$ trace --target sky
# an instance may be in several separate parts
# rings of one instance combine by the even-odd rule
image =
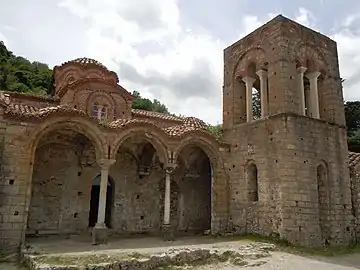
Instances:
[[[120,84],[129,91],[137,90],[145,97],[158,99],[168,107],[170,112],[188,116],[194,116],[212,124],[222,123],[222,97],[223,49],[230,45],[277,15],[281,14],[331,37],[338,43],[341,78],[345,78],[344,89],[345,100],[360,100],[360,54],[360,1],[347,0],[346,4],[341,0],[304,0],[300,1],[278,0],[221,0],[47,0],[0,0],[0,38],[11,51],[30,60],[47,63],[50,67],[75,58],[87,57],[96,59],[118,74]]]

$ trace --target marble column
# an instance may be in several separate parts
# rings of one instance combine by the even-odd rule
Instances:
[[[300,113],[305,116],[306,114],[305,94],[304,83],[304,73],[306,72],[307,68],[303,67],[299,67],[298,69],[297,67],[298,77],[298,85],[300,93]]]
[[[165,180],[165,184],[164,205],[163,228],[164,236],[164,240],[172,240],[173,236],[171,230],[171,222],[170,218],[171,210],[171,177],[175,170],[177,165],[173,163],[170,164],[169,163],[165,169],[166,175]]]
[[[312,117],[318,119],[320,118],[319,106],[318,89],[318,84],[317,82],[319,77],[321,73],[317,71],[311,73],[306,75],[306,76],[309,80],[310,84],[310,104]]]
[[[261,111],[261,118],[263,118],[267,116],[268,114],[268,98],[267,79],[267,72],[264,70],[260,70],[255,73],[258,75],[260,82],[260,87]]]
[[[255,79],[251,77],[245,77],[242,79],[244,83],[245,81],[246,89],[246,106],[247,122],[249,122],[253,120],[253,109],[252,94],[252,90]]]
[[[106,228],[105,221],[106,201],[107,193],[108,179],[109,169],[111,165],[115,162],[115,160],[109,159],[103,159],[98,162],[101,169],[101,176],[100,189],[99,200],[98,213],[97,222],[95,226],[97,228]]]

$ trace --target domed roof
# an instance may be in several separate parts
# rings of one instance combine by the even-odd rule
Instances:
[[[54,71],[57,69],[61,69],[70,64],[74,64],[79,65],[82,67],[97,67],[111,74],[115,77],[117,82],[119,81],[117,74],[113,71],[111,71],[104,65],[100,62],[94,59],[85,57],[81,57],[83,58],[79,58],[62,63],[60,66],[56,66],[54,67]]]
[[[186,117],[184,120],[184,124],[187,126],[192,127],[198,129],[207,129],[208,127],[208,125],[203,121],[195,117]]]
[[[103,64],[98,61],[94,59],[83,57],[82,58],[78,58],[70,61],[66,63],[78,63],[83,66],[92,65],[96,65],[103,68],[107,69]]]

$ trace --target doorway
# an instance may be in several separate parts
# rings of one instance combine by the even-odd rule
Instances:
[[[101,175],[99,175],[94,178],[91,191],[90,207],[89,216],[89,227],[93,227],[96,225],[98,214],[99,203],[100,189]],[[114,192],[113,183],[112,179],[109,176],[108,180],[107,189],[106,201],[105,214],[105,224],[109,229],[111,226],[111,218]]]

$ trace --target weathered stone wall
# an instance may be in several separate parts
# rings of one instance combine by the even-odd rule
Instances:
[[[26,206],[28,195],[28,186],[30,167],[30,154],[24,146],[23,137],[18,135],[26,134],[27,129],[30,128],[27,124],[13,123],[9,121],[5,125],[5,121],[0,123],[0,127],[1,161],[0,203],[0,249],[5,250],[13,250],[19,247],[21,242],[23,229],[25,229],[27,213],[26,212]]]
[[[178,183],[179,188],[178,207],[179,218],[178,225],[178,230],[181,232],[203,232],[211,228],[211,179],[209,175],[202,173],[199,178],[189,177],[185,175]]]
[[[233,228],[242,233],[254,232],[267,235],[274,233],[294,243],[309,245],[322,245],[326,239],[329,244],[335,245],[348,243],[353,235],[353,228],[351,224],[351,216],[350,185],[347,158],[346,133],[345,129],[321,121],[293,115],[282,115],[272,116],[269,120],[261,120],[251,123],[238,126],[236,130],[225,134],[227,140],[232,141],[231,156],[228,162],[231,182],[231,214]],[[319,220],[319,205],[317,179],[317,166],[323,162],[327,164],[328,172],[327,195],[330,200],[325,202],[327,220],[325,225],[326,231],[320,231]],[[246,188],[247,184],[246,167],[249,161],[256,163],[258,171],[259,202],[248,202]]]
[[[133,157],[129,154],[120,150],[116,158],[116,161],[110,169],[110,176],[114,179],[115,190],[114,207],[113,212],[112,227],[115,232],[120,234],[127,233],[156,233],[160,232],[161,226],[161,218],[163,214],[161,211],[161,206],[163,203],[159,187],[161,182],[165,177],[165,172],[158,166],[152,167],[149,175],[139,177],[137,164]]]
[[[359,166],[354,167],[356,168],[352,168],[351,173],[351,193],[352,209],[352,213],[354,217],[355,230],[356,240],[359,244],[360,240],[360,173],[359,169],[360,170]]]
[[[99,171],[96,165],[92,167],[83,169],[81,162],[74,146],[68,146],[61,144],[52,143],[43,146],[36,150],[33,173],[31,203],[28,221],[28,233],[73,233],[86,230],[88,223],[91,188],[93,179]]]

